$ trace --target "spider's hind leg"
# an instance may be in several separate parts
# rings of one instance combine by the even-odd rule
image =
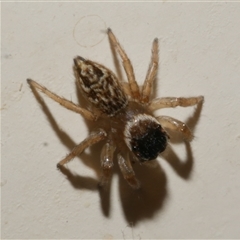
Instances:
[[[107,142],[103,147],[101,154],[101,158],[102,176],[99,185],[101,187],[107,186],[112,176],[113,160],[113,155],[116,148],[111,142]]]
[[[196,97],[187,97],[189,98],[181,97],[171,97],[157,98],[151,101],[149,105],[149,109],[153,111],[164,108],[174,108],[178,106],[183,107],[187,107],[196,105],[202,102],[203,102],[204,98],[203,96],[200,96]]]
[[[107,135],[105,131],[101,129],[98,130],[98,131],[91,134],[84,140],[81,143],[74,147],[72,151],[62,160],[57,164],[57,167],[60,168],[65,164],[70,161],[75,157],[82,153],[85,149],[93,145],[106,138]]]
[[[127,158],[123,158],[119,153],[118,156],[118,162],[119,166],[124,178],[132,188],[137,189],[141,188],[140,187],[140,184],[137,178],[136,177],[132,167],[128,156],[125,157]]]

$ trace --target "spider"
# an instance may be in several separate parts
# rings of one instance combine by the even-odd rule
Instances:
[[[56,165],[60,169],[67,163],[75,157],[79,155],[87,148],[104,140],[100,158],[102,174],[99,184],[101,186],[107,186],[111,179],[114,161],[115,156],[124,178],[132,188],[137,189],[140,187],[140,183],[135,174],[131,162],[146,163],[156,159],[160,153],[166,149],[170,138],[167,132],[168,128],[173,131],[180,132],[185,140],[191,141],[193,137],[191,131],[186,124],[178,120],[168,116],[154,116],[154,111],[163,108],[174,108],[178,106],[185,107],[197,105],[204,100],[203,96],[183,98],[185,97],[170,97],[151,99],[153,84],[157,74],[159,58],[158,57],[158,39],[155,38],[152,45],[152,53],[151,60],[143,86],[139,86],[135,79],[134,71],[130,60],[110,28],[107,31],[110,42],[114,47],[120,57],[129,82],[124,82],[118,79],[112,71],[100,64],[83,58],[78,55],[74,60],[74,64],[73,68],[78,86],[84,96],[89,102],[91,106],[88,110],[64,98],[57,95],[38,83],[28,78],[27,80],[30,86],[42,92],[55,101],[70,110],[80,114],[85,118],[94,122],[97,127],[87,138],[73,148],[69,154]]]

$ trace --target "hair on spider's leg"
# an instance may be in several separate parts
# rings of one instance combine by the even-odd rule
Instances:
[[[125,159],[122,155],[119,154],[117,155],[118,161],[119,166],[124,178],[132,188],[137,189],[141,188],[140,187],[140,183],[136,177],[132,167],[128,156],[127,155]]]
[[[185,107],[193,106],[196,105],[204,100],[204,98],[203,96],[200,96],[196,97],[191,97],[187,98],[183,97],[173,97],[157,98],[151,101],[148,107],[149,107],[150,110],[153,111],[163,108],[174,108],[178,106]]]
[[[152,55],[151,60],[146,77],[142,88],[141,97],[141,102],[144,103],[148,103],[150,98],[151,92],[152,94],[152,89],[153,83],[156,78],[158,67],[159,60],[158,51],[158,40],[156,37],[153,42],[152,49]]]
[[[182,134],[183,134],[185,140],[190,141],[193,139],[193,135],[191,131],[186,124],[174,118],[167,116],[158,116],[156,118],[162,126],[163,128],[167,128],[173,131],[176,131],[181,133]]]
[[[72,151],[62,160],[57,164],[57,167],[60,168],[65,164],[70,161],[75,157],[82,153],[85,149],[93,145],[106,138],[107,134],[106,133],[103,129],[99,129],[98,131],[92,133],[84,140],[81,143],[74,147]]]
[[[102,175],[101,179],[99,183],[100,188],[101,187],[103,187],[107,186],[112,176],[112,169],[114,164],[113,163],[113,155],[116,148],[111,142],[107,142],[103,147],[101,154],[101,159]]]
[[[70,101],[62,97],[61,97],[50,91],[45,87],[41,85],[35,81],[31,79],[27,79],[28,84],[35,89],[37,89],[44,93],[45,94],[50,98],[64,107],[70,110],[80,114],[85,118],[89,120],[96,120],[97,117],[91,112],[89,110],[82,108]]]
[[[117,40],[115,36],[110,28],[108,28],[108,35],[110,40],[112,44],[116,49],[122,60],[122,61],[128,80],[132,98],[136,100],[140,100],[140,92],[138,84],[135,79],[134,71],[130,60],[125,52]]]

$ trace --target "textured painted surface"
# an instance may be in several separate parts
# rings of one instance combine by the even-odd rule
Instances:
[[[240,220],[240,154],[239,150],[240,142],[239,82],[240,70],[240,5],[236,3],[165,3],[2,3],[2,65],[1,88],[2,140],[1,163],[2,173],[1,180],[2,238],[94,238],[107,239],[130,238],[134,239],[153,238],[240,238],[239,224]],[[135,166],[136,173],[143,186],[141,192],[135,192],[125,183],[116,167],[110,194],[100,193],[96,187],[100,173],[99,147],[95,147],[67,165],[73,174],[68,179],[56,169],[56,163],[87,135],[88,127],[80,116],[64,109],[43,96],[45,104],[40,105],[26,84],[26,78],[30,77],[57,93],[77,103],[78,99],[72,70],[73,58],[77,55],[102,63],[121,76],[126,77],[114,62],[105,32],[105,26],[111,27],[132,61],[138,81],[143,81],[150,61],[150,52],[152,40],[157,36],[160,41],[160,73],[156,92],[158,96],[193,96],[201,94],[205,96],[205,102],[194,132],[196,137],[192,144],[192,152],[182,144],[174,144],[173,148],[176,154],[170,152],[166,159],[159,158],[159,165],[154,168]],[[194,113],[194,108],[178,108],[160,112],[184,121]],[[188,152],[189,158],[184,162]]]

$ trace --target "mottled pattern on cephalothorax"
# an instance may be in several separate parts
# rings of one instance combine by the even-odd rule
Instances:
[[[113,116],[123,108],[127,105],[127,98],[121,87],[117,78],[113,72],[101,65],[91,61],[86,60],[81,57],[77,57],[73,60],[75,65],[74,68],[76,75],[77,79],[79,82],[82,89],[86,94],[89,101],[95,105],[100,110],[108,115]]]

